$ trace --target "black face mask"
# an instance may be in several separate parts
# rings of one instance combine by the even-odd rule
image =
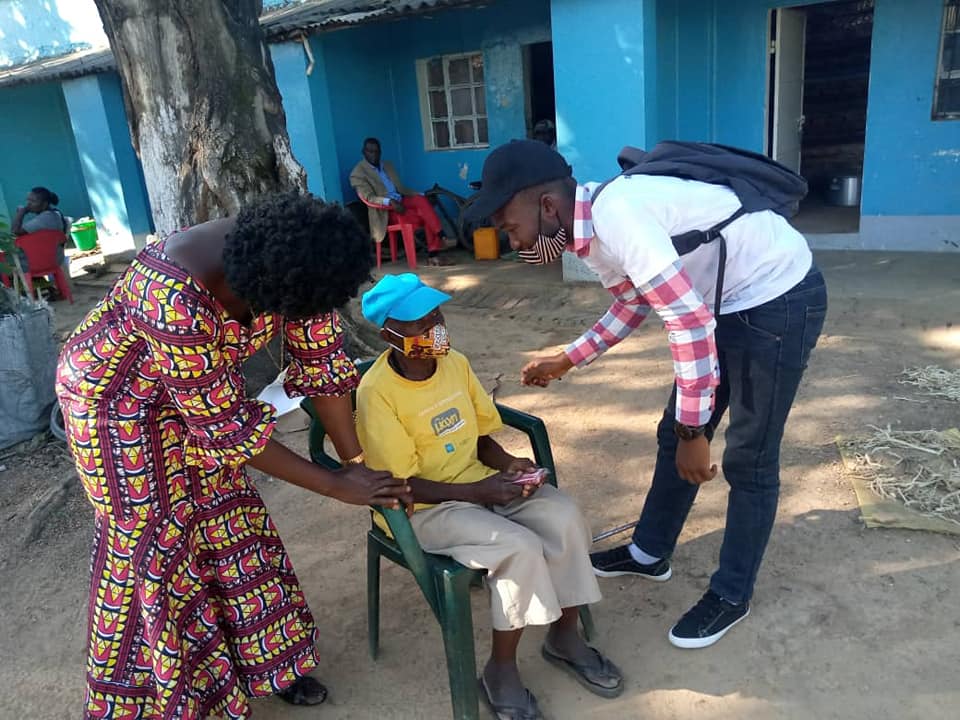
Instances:
[[[550,235],[544,233],[542,222],[542,209],[538,208],[538,238],[531,249],[518,251],[518,255],[524,262],[537,265],[544,265],[555,261],[561,257],[567,245],[566,232],[558,222],[558,229]]]

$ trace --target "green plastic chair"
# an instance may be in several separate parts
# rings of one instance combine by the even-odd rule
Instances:
[[[382,515],[394,537],[390,537],[374,523],[367,535],[367,572],[368,640],[371,657],[376,661],[379,646],[380,557],[385,557],[411,572],[440,625],[445,649],[454,720],[477,720],[479,716],[477,677],[470,595],[471,586],[480,585],[486,572],[465,567],[448,556],[428,553],[423,550],[404,511],[377,507],[371,510]],[[555,465],[545,424],[540,418],[497,404],[504,425],[523,431],[530,440],[536,464],[550,470],[550,482],[556,486]],[[309,399],[304,399],[300,406],[310,415],[309,448],[312,461],[331,470],[339,469],[342,465],[324,450],[325,430],[316,415]],[[594,626],[589,607],[583,607],[579,615],[585,636],[589,641],[594,635]],[[362,376],[372,365],[372,361],[365,361],[356,365]],[[355,392],[352,401],[356,407]]]

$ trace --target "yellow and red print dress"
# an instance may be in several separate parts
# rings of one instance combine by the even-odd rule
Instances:
[[[357,372],[342,350],[342,333],[335,313],[300,322],[273,315],[258,316],[249,328],[229,318],[215,299],[163,253],[163,242],[144,249],[100,304],[90,312],[65,345],[59,362],[57,390],[76,467],[96,513],[89,615],[88,676],[85,713],[86,718],[199,720],[212,714],[241,719],[249,716],[248,698],[280,691],[316,666],[315,625],[286,552],[259,495],[247,477],[244,465],[264,447],[274,428],[273,407],[247,398],[240,363],[280,332],[292,359],[285,387],[290,395],[344,395],[358,384]]]

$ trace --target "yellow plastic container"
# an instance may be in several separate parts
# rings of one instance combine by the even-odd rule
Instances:
[[[484,227],[474,230],[473,237],[475,260],[497,260],[499,257],[499,238],[496,229],[491,227]]]

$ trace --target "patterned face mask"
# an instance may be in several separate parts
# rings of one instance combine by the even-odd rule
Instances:
[[[433,358],[446,356],[450,350],[450,344],[447,329],[443,323],[439,323],[434,326],[424,335],[412,337],[404,336],[389,328],[383,328],[397,338],[400,344],[390,343],[392,347],[401,352],[404,356],[412,358]]]
[[[556,234],[550,237],[539,235],[533,247],[527,250],[518,250],[518,256],[525,262],[537,265],[543,265],[553,262],[561,257],[567,245],[565,229],[561,228]]]
[[[523,261],[530,264],[541,265],[553,262],[561,257],[566,247],[566,233],[562,226],[552,236],[548,236],[543,233],[542,214],[542,204],[538,209],[538,236],[533,246],[527,250],[519,250],[518,255]],[[540,199],[542,203],[543,195]]]

